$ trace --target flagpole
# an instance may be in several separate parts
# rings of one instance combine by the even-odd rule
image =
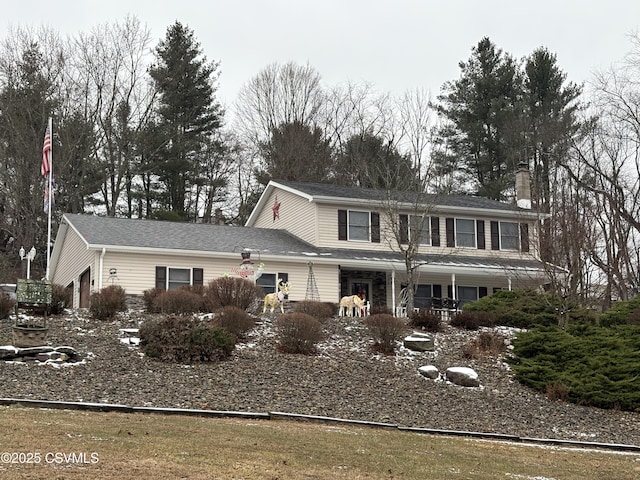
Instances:
[[[48,225],[47,242],[46,269],[45,280],[49,281],[50,273],[51,238],[52,218],[52,199],[53,193],[52,188],[53,166],[53,159],[52,150],[53,140],[52,117],[49,117],[48,122],[48,127],[51,138],[51,146],[49,152],[49,163],[48,186]]]

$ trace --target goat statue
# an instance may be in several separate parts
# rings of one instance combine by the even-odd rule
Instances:
[[[365,300],[356,295],[342,297],[339,304],[339,316],[353,316],[355,309],[355,316],[361,316],[362,312],[363,306],[364,308]]]
[[[284,301],[287,297],[289,292],[290,286],[289,282],[278,281],[278,291],[274,293],[267,294],[264,299],[263,312],[264,314],[269,306],[270,308],[270,312],[273,313],[276,306],[280,306],[281,313],[284,313]]]

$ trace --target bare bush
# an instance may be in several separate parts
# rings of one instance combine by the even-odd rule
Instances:
[[[316,345],[323,337],[321,323],[317,319],[310,315],[302,313],[289,313],[278,317],[276,324],[280,350],[287,353],[312,354],[316,352]]]
[[[463,348],[463,358],[478,358],[484,355],[499,355],[505,352],[507,348],[504,336],[491,332],[482,332],[474,339],[466,344]]]
[[[224,328],[238,339],[243,338],[255,325],[255,319],[244,310],[233,306],[226,306],[221,309],[216,315],[212,322],[213,325]]]
[[[207,300],[209,308],[216,310],[228,306],[234,306],[243,310],[246,310],[258,301],[257,300],[263,296],[263,290],[253,282],[239,277],[220,277],[209,282],[205,291],[205,296]]]
[[[146,320],[140,327],[140,346],[143,352],[150,357],[163,361],[188,363],[195,362],[205,362],[218,361],[230,356],[235,346],[235,338],[225,329],[220,327],[208,325],[193,317],[185,317],[170,315],[155,319]]]
[[[381,353],[388,354],[392,354],[395,350],[396,343],[401,339],[406,328],[404,321],[389,314],[377,314],[369,316],[365,320],[365,324],[372,335],[374,339],[374,348]]]
[[[125,290],[121,287],[117,285],[110,285],[97,292],[92,294],[90,298],[90,311],[93,316],[100,320],[107,320],[112,318],[119,312],[127,310]]]
[[[331,303],[315,301],[307,301],[296,302],[294,305],[294,312],[308,314],[322,321],[335,316],[337,312],[337,306]]]
[[[174,290],[164,290],[157,294],[153,300],[152,307],[152,311],[156,313],[173,314],[183,315],[195,313],[203,311],[204,307],[204,297],[187,289],[180,289]]]

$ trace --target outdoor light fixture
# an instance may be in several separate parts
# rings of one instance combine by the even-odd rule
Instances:
[[[35,247],[32,247],[29,252],[25,255],[25,250],[23,246],[20,247],[19,253],[21,260],[27,260],[27,267],[26,278],[30,280],[30,265],[33,260],[34,260],[36,253]]]

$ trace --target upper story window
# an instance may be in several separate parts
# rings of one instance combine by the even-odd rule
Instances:
[[[520,250],[520,227],[518,223],[510,222],[503,222],[499,222],[500,244],[500,250]]]
[[[465,247],[476,248],[476,221],[468,219],[455,219],[455,245],[458,247]]]
[[[529,225],[526,223],[522,223],[499,221],[490,221],[491,235],[491,246],[492,250],[509,250],[525,252],[529,252]]]
[[[430,223],[429,217],[424,217],[416,215],[409,215],[409,234],[411,239],[419,238],[419,244],[424,245],[430,245]]]
[[[339,240],[359,241],[380,243],[380,224],[379,213],[375,212],[352,210],[338,210],[338,234]]]
[[[414,240],[419,237],[419,244],[424,245],[439,246],[439,218],[426,216],[415,215],[399,214],[399,220],[400,238],[402,243],[409,243],[409,240]]]
[[[358,211],[348,211],[348,239],[351,240],[370,241],[370,212]]]

